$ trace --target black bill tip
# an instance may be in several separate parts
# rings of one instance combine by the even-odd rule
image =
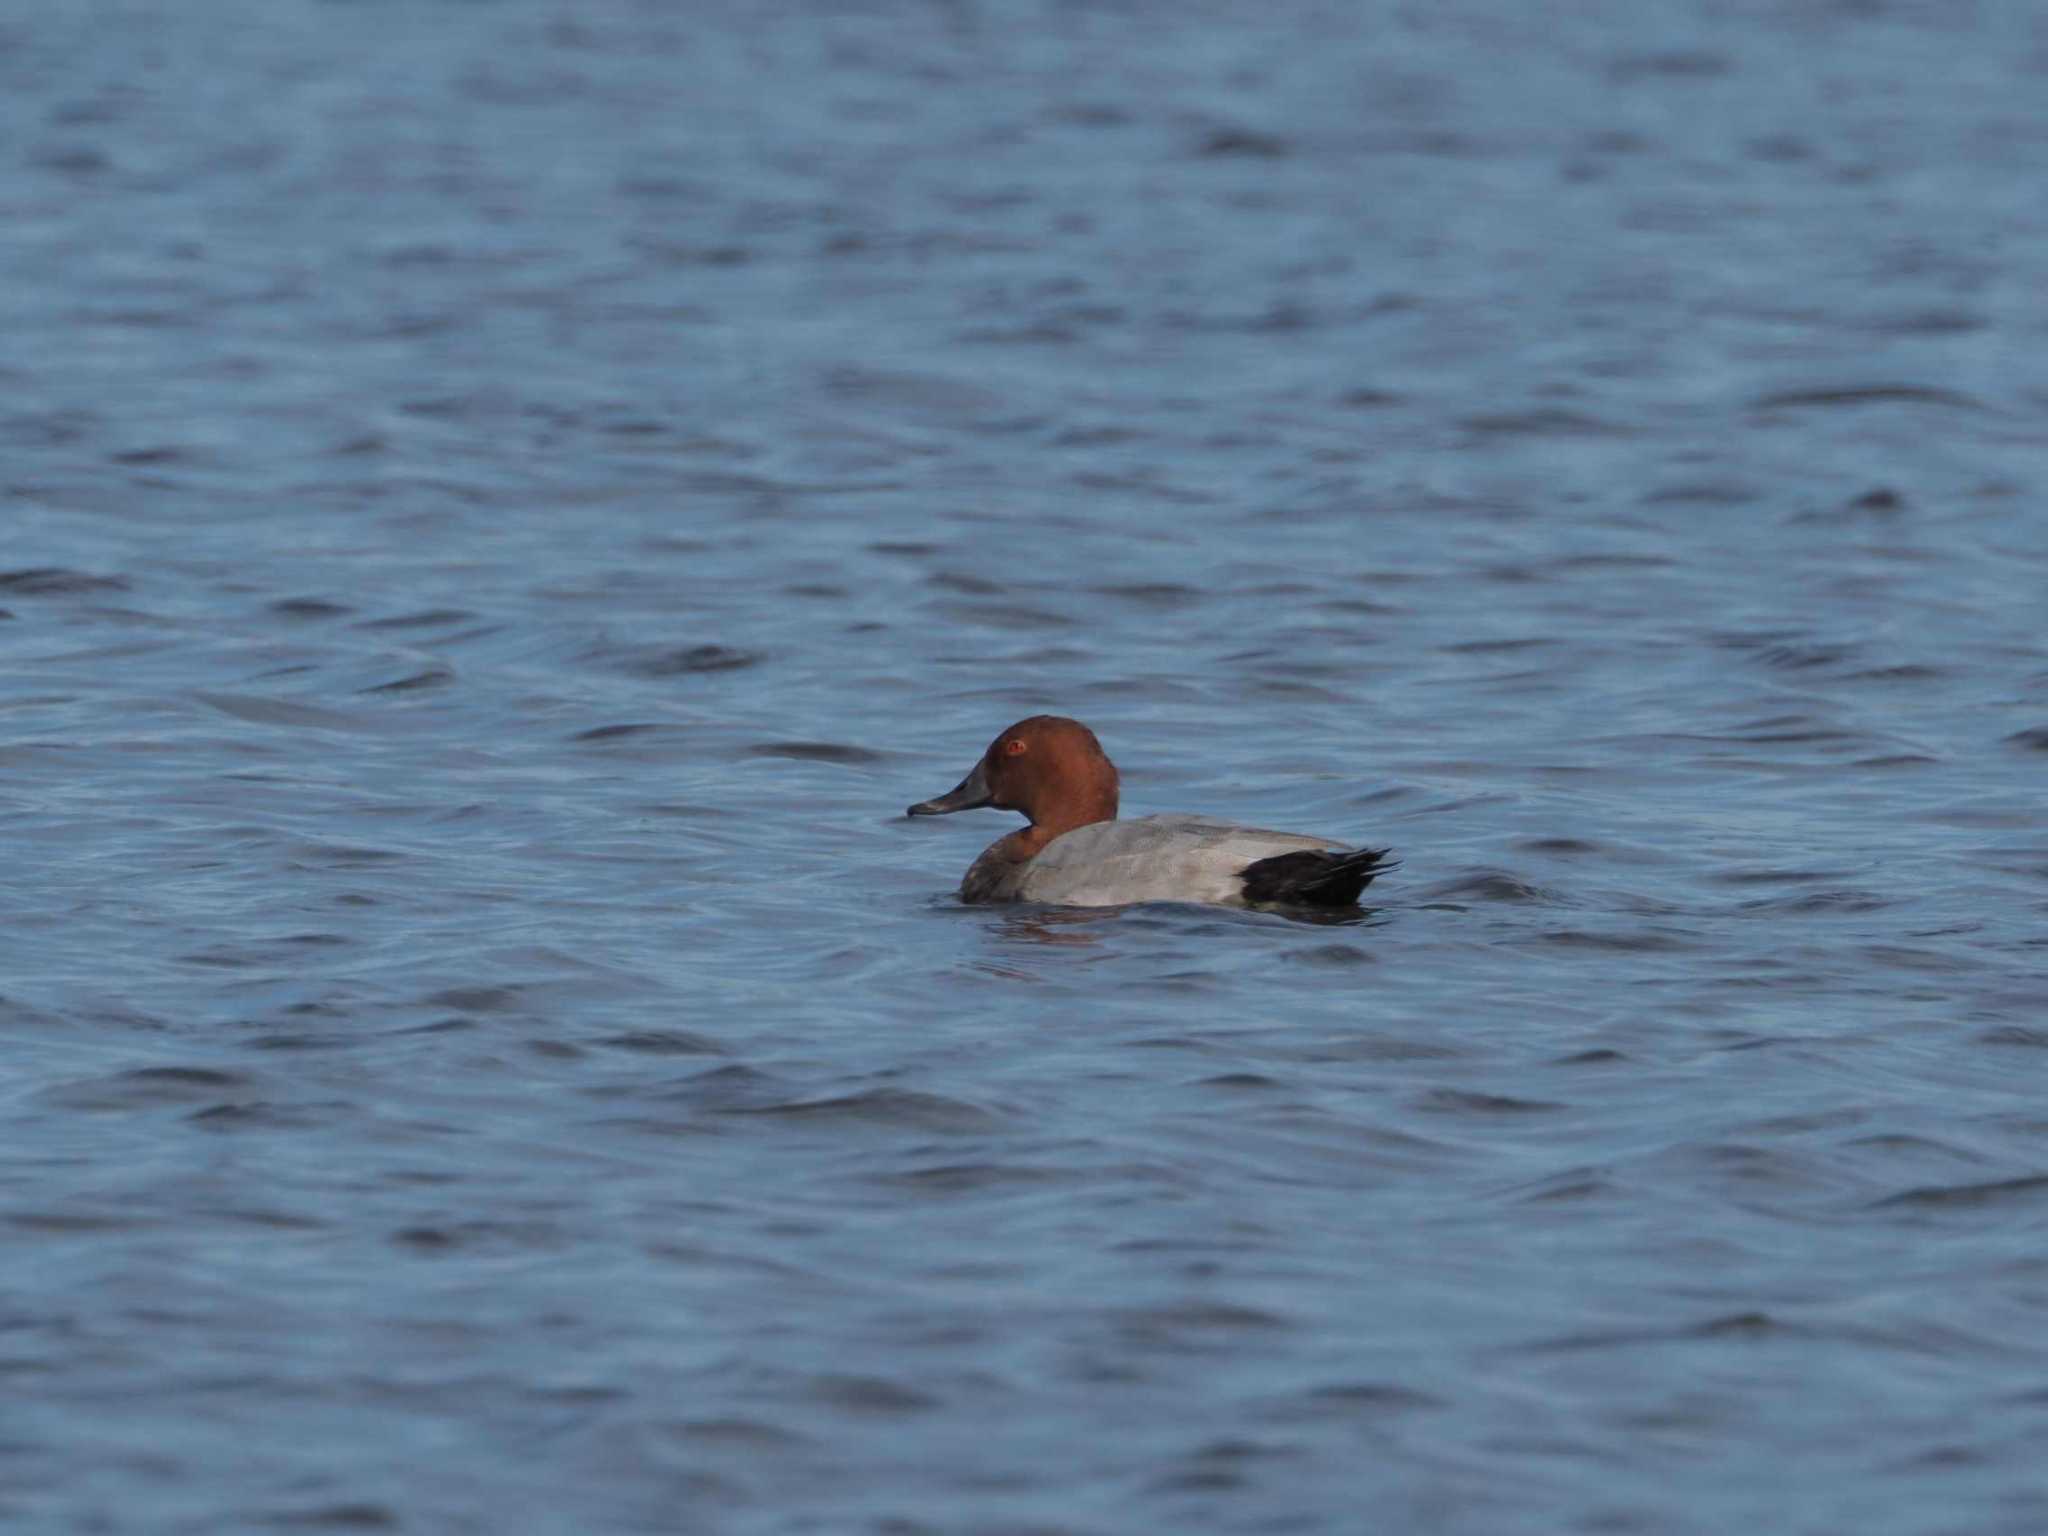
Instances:
[[[940,796],[908,806],[907,816],[934,816],[987,806],[992,803],[993,793],[987,782],[984,764],[979,763],[955,788]]]

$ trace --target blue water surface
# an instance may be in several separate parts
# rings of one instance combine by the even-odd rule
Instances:
[[[668,7],[645,0],[231,0],[183,8],[103,0],[0,18],[0,940],[1,1519],[9,1531],[976,1533],[2026,1533],[2048,1529],[2048,811],[2048,364],[2048,31],[2029,7],[1860,2],[1396,6],[969,0]],[[1188,810],[1393,847],[1404,863],[1344,922],[1172,905],[1100,911],[961,906],[958,875],[1013,816],[905,820],[1020,715],[1084,718],[1123,768],[1126,811]]]

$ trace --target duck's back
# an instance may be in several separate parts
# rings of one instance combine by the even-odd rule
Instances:
[[[1305,835],[1246,827],[1194,815],[1167,814],[1127,820],[1097,822],[1060,835],[1018,871],[1013,899],[1080,906],[1096,906],[1155,901],[1180,901],[1243,905],[1245,898],[1243,873],[1253,863],[1287,853],[1345,848],[1343,843]]]

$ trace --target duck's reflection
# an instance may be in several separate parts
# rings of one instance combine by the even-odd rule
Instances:
[[[1033,907],[1025,909],[1010,908],[1001,914],[994,929],[995,936],[1005,942],[1084,948],[1099,945],[1101,940],[1098,930],[1128,909],[1118,907],[1094,908]]]
[[[1233,909],[1179,903],[1149,903],[1115,907],[1066,908],[1047,906],[1012,907],[991,911],[993,936],[1004,942],[1083,948],[1100,945],[1110,925],[1138,919],[1141,926],[1183,927],[1190,923],[1211,926],[1219,923],[1264,925],[1276,919],[1289,923],[1316,926],[1380,926],[1390,920],[1386,909],[1361,907],[1342,908],[1285,906]]]

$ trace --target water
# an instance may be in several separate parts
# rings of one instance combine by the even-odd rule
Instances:
[[[0,22],[0,825],[0,1024],[6,1043],[0,1510],[9,1531],[806,1532],[2036,1532],[2048,1525],[2048,1107],[2044,410],[2048,33],[2026,6],[1129,6],[228,3],[169,11],[107,2]],[[961,908],[951,887],[1008,816],[903,819],[1021,714],[1081,716],[1123,766],[1129,811],[1190,810],[1394,845],[1405,865],[1350,924],[1171,906],[1093,913]]]

